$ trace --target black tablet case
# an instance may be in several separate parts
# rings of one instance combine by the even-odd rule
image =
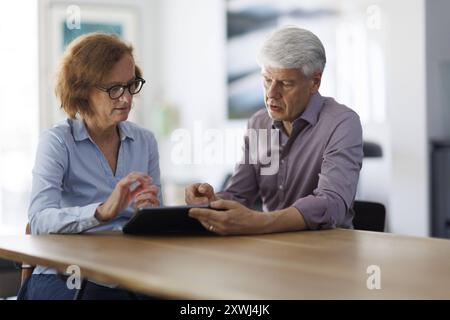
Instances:
[[[204,206],[183,206],[161,207],[152,207],[146,208],[136,211],[135,215],[130,219],[123,229],[123,233],[128,234],[140,235],[151,234],[179,233],[192,234],[210,233],[205,229],[197,219],[189,217],[188,214],[189,208],[198,207],[208,208],[207,204]]]

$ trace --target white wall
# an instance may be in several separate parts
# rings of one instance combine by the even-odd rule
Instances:
[[[425,0],[404,0],[402,1],[384,1],[383,5],[386,9],[386,21],[388,25],[387,50],[387,66],[386,70],[389,131],[391,150],[389,221],[392,232],[406,234],[424,236],[429,235],[429,207],[428,174],[427,123],[426,101],[425,32]]]
[[[23,234],[27,219],[27,210],[31,185],[31,173],[37,141],[38,125],[37,119],[38,111],[38,40],[36,27],[37,23],[37,0],[15,0],[17,1],[3,3],[0,12],[0,68],[1,72],[0,87],[0,234]]]
[[[192,134],[195,123],[205,129],[245,128],[245,121],[231,122],[226,121],[226,76],[225,72],[226,58],[225,1],[217,0],[193,0],[189,1],[169,0],[160,1],[160,9],[158,29],[160,37],[158,49],[160,53],[159,84],[160,88],[158,102],[169,104],[178,109],[180,120],[178,127],[188,129]],[[218,165],[206,165],[202,163],[195,165],[174,165],[171,156],[171,146],[175,145],[162,136],[160,140],[161,154],[161,167],[166,184],[173,184],[181,186],[194,182],[206,180],[217,187],[221,185],[224,175],[233,169],[233,165],[228,164]]]

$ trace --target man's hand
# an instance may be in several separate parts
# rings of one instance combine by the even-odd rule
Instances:
[[[268,221],[264,213],[249,209],[236,201],[226,200],[218,200],[210,204],[211,208],[224,210],[224,211],[202,208],[194,208],[190,209],[189,214],[190,217],[198,219],[205,228],[221,235],[244,234],[252,234],[261,233],[265,225]]]
[[[185,200],[186,204],[191,205],[196,205],[207,204],[220,199],[215,195],[213,187],[207,183],[197,183],[188,186],[185,190]]]
[[[190,217],[198,219],[204,227],[210,231],[223,235],[228,235],[261,234],[278,232],[297,231],[304,230],[308,228],[302,214],[294,207],[289,207],[285,209],[269,212],[261,212],[250,209],[235,201],[225,200],[218,200],[209,205],[214,209],[198,208],[192,208],[189,212]],[[213,210],[215,209],[225,210],[223,211]]]

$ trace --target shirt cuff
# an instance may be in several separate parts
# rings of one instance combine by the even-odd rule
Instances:
[[[86,206],[81,209],[80,214],[78,218],[78,223],[81,230],[84,230],[100,225],[100,221],[99,221],[95,218],[95,214],[97,209],[102,202],[98,202],[100,203],[89,204],[91,205]]]
[[[330,218],[328,212],[328,203],[327,198],[310,195],[303,198],[297,200],[293,205],[303,216],[304,219],[307,226],[310,230],[314,230],[332,228],[330,222]]]

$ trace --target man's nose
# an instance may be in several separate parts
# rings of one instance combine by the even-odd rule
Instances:
[[[277,99],[281,97],[281,92],[280,94],[279,88],[276,82],[274,81],[269,87],[267,90],[267,95],[270,99],[271,98]]]

